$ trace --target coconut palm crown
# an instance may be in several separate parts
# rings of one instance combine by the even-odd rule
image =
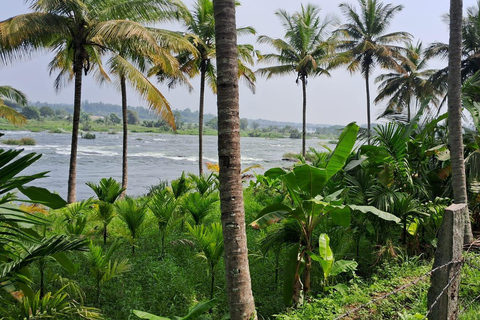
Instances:
[[[306,91],[307,81],[309,76],[329,75],[327,63],[326,63],[328,55],[332,50],[334,42],[334,38],[328,38],[326,34],[334,21],[330,16],[322,20],[319,16],[320,7],[310,4],[301,6],[301,11],[290,14],[283,10],[279,10],[275,13],[280,19],[285,30],[285,39],[276,39],[263,35],[258,38],[258,43],[265,43],[271,45],[278,53],[262,54],[259,61],[267,63],[278,63],[278,65],[258,69],[257,72],[268,79],[277,76],[292,74],[296,74],[296,84],[299,80],[302,82],[303,96],[303,122],[302,145],[302,155],[305,156],[306,116]]]
[[[105,75],[100,58],[102,53],[109,51],[115,52],[115,44],[124,42],[129,43],[140,41],[154,49],[158,47],[156,40],[138,21],[151,21],[152,16],[164,17],[166,11],[174,11],[177,3],[173,1],[155,0],[132,1],[126,0],[106,0],[102,1],[88,0],[29,0],[31,13],[22,14],[0,22],[0,46],[2,50],[1,60],[6,62],[31,56],[32,52],[41,51],[53,51],[55,56],[50,66],[52,70],[59,67],[72,65],[70,70],[62,69],[55,82],[55,87],[60,87],[65,75],[73,73],[75,85],[73,123],[68,186],[68,202],[74,202],[76,198],[76,172],[79,120],[80,116],[82,77],[91,71],[94,65],[101,74]]]
[[[360,8],[359,12],[353,5],[346,3],[341,3],[339,6],[341,10],[348,22],[342,25],[336,32],[342,39],[338,47],[339,53],[335,60],[335,64],[347,64],[347,70],[351,73],[360,72],[366,80],[367,111],[368,135],[370,138],[371,124],[370,91],[369,82],[369,78],[374,69],[377,65],[383,68],[393,69],[399,72],[403,71],[401,66],[397,61],[404,60],[401,54],[405,51],[403,47],[394,45],[396,43],[402,43],[411,41],[412,36],[406,32],[397,32],[387,33],[387,30],[396,14],[403,9],[402,5],[385,4],[378,0],[357,0]]]
[[[411,119],[412,105],[417,106],[423,101],[430,98],[433,105],[439,106],[439,93],[428,79],[437,71],[432,69],[426,69],[428,63],[428,59],[424,53],[423,47],[421,41],[416,44],[406,43],[405,48],[407,53],[405,57],[405,62],[402,62],[402,72],[392,72],[380,75],[375,79],[375,83],[379,83],[379,93],[373,102],[378,103],[385,100],[388,100],[386,108],[379,117],[386,117],[390,115],[401,114],[407,112],[406,119],[409,123]]]

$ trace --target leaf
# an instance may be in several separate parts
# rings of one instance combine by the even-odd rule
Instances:
[[[325,279],[329,277],[334,261],[334,256],[332,251],[329,245],[330,240],[327,234],[323,233],[319,236],[319,253],[321,258],[320,263],[321,264]]]
[[[331,270],[331,276],[335,276],[341,273],[350,271],[354,271],[358,267],[358,263],[356,261],[350,260],[339,260],[334,263]]]
[[[249,224],[255,229],[260,229],[264,228],[281,220],[285,218],[290,211],[292,211],[291,208],[283,204],[273,204],[263,209],[259,214],[257,219]]]
[[[182,320],[192,320],[196,319],[202,315],[202,314],[207,312],[214,307],[217,303],[216,299],[212,299],[207,301],[196,304],[192,310],[185,316],[179,319]]]
[[[325,184],[327,180],[327,173],[326,169],[317,168],[309,165],[302,165],[294,168],[293,173],[295,174],[296,182],[301,191],[305,192],[310,198],[314,198],[321,193]]]
[[[347,125],[343,131],[340,137],[336,147],[331,156],[326,167],[327,175],[326,180],[330,179],[333,175],[337,173],[345,164],[347,159],[351,153],[356,141],[359,126],[353,122]]]
[[[330,214],[334,223],[340,226],[346,227],[350,226],[351,216],[350,208],[346,207],[342,207],[344,208],[336,208],[332,211],[330,211]]]
[[[286,174],[287,172],[281,168],[279,167],[275,167],[277,168],[272,168],[268,170],[264,173],[264,176],[270,178],[275,179],[280,177],[281,176]]]
[[[287,259],[284,270],[283,296],[283,299],[286,306],[290,306],[292,304],[293,288],[295,281],[297,273],[296,274],[298,262],[298,254],[300,247],[300,243],[296,243],[287,253]]]
[[[64,252],[59,252],[51,255],[53,256],[52,257],[65,269],[69,272],[72,273],[76,272],[76,268],[75,266]]]
[[[29,187],[19,187],[18,189],[31,200],[37,203],[39,203],[53,209],[59,209],[65,207],[68,203],[57,194],[51,192],[44,188],[31,186]]]
[[[170,318],[167,318],[158,316],[142,311],[136,310],[132,310],[133,314],[142,319],[157,320],[170,320]]]
[[[357,210],[364,213],[371,213],[384,220],[389,221],[393,221],[399,224],[401,220],[399,218],[392,214],[378,209],[372,206],[364,206],[352,205],[348,205],[349,208],[353,210]]]

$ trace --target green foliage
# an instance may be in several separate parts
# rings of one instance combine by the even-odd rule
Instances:
[[[131,266],[126,258],[118,259],[113,259],[113,253],[118,249],[121,244],[118,240],[111,244],[109,248],[105,251],[99,246],[90,243],[88,252],[85,253],[88,261],[91,275],[95,280],[96,287],[97,303],[100,296],[101,290],[101,286],[112,279],[121,275],[130,270]]]
[[[193,219],[195,224],[197,225],[201,224],[213,209],[213,205],[219,201],[219,198],[217,194],[211,194],[207,196],[203,196],[198,192],[192,192],[194,193],[189,193],[183,198],[182,205],[191,215]]]
[[[190,312],[186,316],[182,317],[175,316],[172,320],[194,320],[198,319],[200,320],[205,319],[203,320],[210,319],[201,315],[207,312],[214,307],[217,301],[214,299],[203,302],[201,302],[194,306]],[[141,311],[137,310],[132,310],[133,314],[142,319],[159,320],[170,320],[170,318],[161,317],[157,316]]]
[[[214,285],[216,268],[223,255],[224,247],[222,228],[221,223],[214,223],[209,226],[202,225],[196,225],[192,226],[188,223],[187,225],[189,232],[192,236],[200,251],[196,256],[206,260],[209,266],[209,271],[211,275],[210,300],[214,295]]]
[[[115,208],[117,212],[119,217],[124,223],[129,233],[130,242],[132,246],[132,253],[135,253],[135,246],[139,236],[143,228],[146,217],[146,204],[142,204],[127,196],[126,198],[115,203]]]
[[[32,138],[22,138],[18,140],[12,139],[7,139],[3,141],[4,144],[9,145],[36,145],[36,141]]]

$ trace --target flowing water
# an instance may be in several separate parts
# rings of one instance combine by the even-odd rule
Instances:
[[[134,196],[142,195],[148,192],[150,186],[158,184],[161,179],[170,181],[179,177],[183,171],[198,174],[198,137],[194,136],[152,133],[129,133],[128,151],[128,194]],[[2,139],[19,139],[23,137],[35,138],[36,146],[7,146],[0,143],[0,148],[25,149],[24,154],[28,152],[34,152],[42,154],[41,158],[21,174],[28,174],[49,171],[48,177],[34,181],[33,185],[47,188],[58,193],[66,199],[71,135],[67,133],[59,133],[13,131],[5,133]],[[79,139],[77,167],[77,199],[80,200],[95,195],[85,183],[90,182],[98,183],[101,178],[113,177],[121,182],[122,150],[122,134],[95,133],[97,139]],[[278,166],[290,166],[291,162],[282,161],[283,155],[287,152],[300,152],[301,146],[301,139],[272,139],[245,137],[241,139],[242,168],[258,164],[263,167],[253,172],[261,173],[270,168]],[[218,162],[216,136],[204,136],[204,161],[214,163]],[[313,147],[318,150],[322,149],[320,145],[327,142],[323,140],[309,139],[306,147]]]

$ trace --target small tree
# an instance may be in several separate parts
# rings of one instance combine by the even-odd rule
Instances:
[[[140,119],[136,111],[130,110],[128,110],[127,113],[127,121],[129,125],[135,125],[140,123]]]
[[[23,116],[29,120],[40,120],[40,113],[38,109],[32,106],[27,106],[23,108],[22,112],[21,112]]]

